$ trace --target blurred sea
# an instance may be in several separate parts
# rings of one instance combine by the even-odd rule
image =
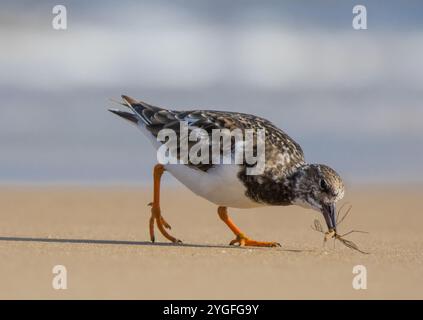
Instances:
[[[271,120],[302,145],[308,162],[325,163],[333,167],[350,183],[423,183],[423,105],[423,3],[418,1],[360,1],[368,10],[368,30],[354,31],[351,26],[353,1],[318,1],[312,2],[282,1],[159,1],[90,2],[62,1],[68,12],[68,30],[56,31],[51,26],[53,1],[0,1],[0,26],[0,183],[149,183],[155,155],[147,140],[135,129],[105,110],[113,104],[107,99],[126,94],[160,106],[182,110],[194,108],[238,111],[257,114]]]

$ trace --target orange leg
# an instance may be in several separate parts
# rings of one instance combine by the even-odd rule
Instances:
[[[160,185],[161,177],[165,169],[163,165],[157,164],[154,168],[153,174],[154,182],[154,189],[153,202],[148,204],[152,207],[151,210],[152,214],[150,218],[149,224],[150,238],[153,243],[155,241],[154,228],[154,222],[156,221],[158,228],[163,235],[165,237],[169,240],[174,243],[182,243],[181,240],[175,238],[168,233],[165,229],[171,229],[170,225],[169,225],[161,215],[160,204]]]
[[[237,243],[241,246],[247,246],[270,247],[275,247],[280,246],[280,244],[276,242],[268,242],[258,241],[250,239],[243,233],[241,231],[232,221],[229,217],[227,213],[227,208],[225,207],[218,207],[218,212],[219,216],[223,222],[227,225],[236,236],[236,238],[230,242],[230,245],[233,245]]]

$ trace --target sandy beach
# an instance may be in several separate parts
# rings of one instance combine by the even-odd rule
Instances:
[[[162,214],[172,226],[171,233],[185,242],[183,246],[169,244],[157,231],[157,244],[150,244],[148,235],[149,203],[152,190],[133,187],[12,187],[2,186],[0,192],[0,299],[74,299],[298,299],[423,299],[423,218],[421,201],[422,189],[409,187],[366,187],[350,190],[342,202],[350,202],[353,206],[351,214],[340,228],[340,233],[354,229],[367,230],[370,234],[355,234],[348,237],[371,254],[363,255],[330,240],[323,249],[321,234],[310,229],[315,217],[322,219],[316,212],[296,207],[279,207],[229,211],[233,219],[247,235],[258,240],[279,241],[282,248],[241,248],[227,246],[233,235],[219,219],[214,205],[194,195],[184,188],[164,188],[162,198]],[[66,266],[68,290],[56,290],[52,288],[53,268],[56,264]],[[367,270],[367,290],[355,290],[352,286],[353,275],[352,270],[355,265],[364,265]]]

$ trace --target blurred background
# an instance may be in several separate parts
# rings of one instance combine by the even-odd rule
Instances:
[[[195,108],[238,111],[256,114],[268,118],[283,129],[303,147],[307,161],[328,164],[337,170],[349,184],[414,183],[423,182],[423,30],[423,3],[419,1],[252,1],[248,0],[94,1],[0,1],[0,184],[26,183],[45,184],[71,183],[80,184],[149,184],[156,155],[146,139],[136,129],[107,111],[113,104],[108,100],[124,94],[161,106],[179,110]],[[352,25],[352,7],[360,3],[367,7],[367,30],[353,30]],[[52,29],[53,8],[57,3],[67,7],[67,30]]]

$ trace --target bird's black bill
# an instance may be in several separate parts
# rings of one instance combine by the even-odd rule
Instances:
[[[138,122],[137,116],[132,113],[115,109],[109,109],[109,111],[131,122],[135,124],[139,123]]]
[[[330,204],[328,205],[323,205],[322,210],[323,215],[327,225],[329,231],[333,231],[332,230],[336,232],[336,214],[335,204]]]

